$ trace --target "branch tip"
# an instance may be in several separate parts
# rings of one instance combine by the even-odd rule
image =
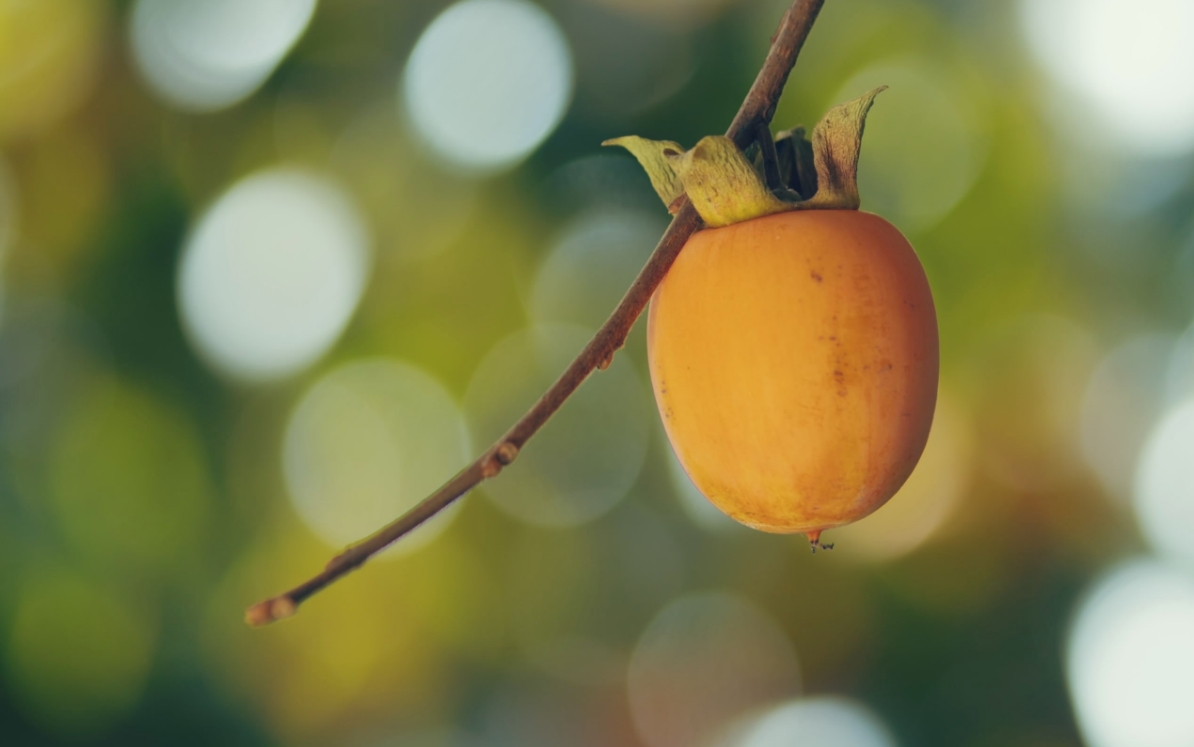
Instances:
[[[245,622],[252,627],[260,627],[268,624],[294,615],[297,610],[297,605],[289,596],[285,595],[258,603],[248,608],[245,613]]]

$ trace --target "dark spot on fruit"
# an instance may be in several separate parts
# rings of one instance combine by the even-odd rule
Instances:
[[[834,380],[837,386],[837,394],[840,396],[847,396],[847,390],[845,385],[844,374],[842,370],[836,369],[833,373]]]
[[[810,276],[815,282],[820,283],[824,280],[821,275],[815,271],[810,273]]]

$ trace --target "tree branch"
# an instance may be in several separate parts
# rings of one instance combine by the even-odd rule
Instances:
[[[680,208],[647,262],[615,310],[586,347],[538,402],[495,444],[435,492],[398,519],[332,558],[321,573],[279,596],[255,604],[246,611],[245,618],[250,625],[260,626],[291,615],[303,601],[364,563],[368,559],[439,512],[480,483],[499,474],[503,468],[513,462],[522,447],[539,430],[595,369],[606,369],[685,243],[703,224],[686,198],[682,198]],[[726,134],[743,150],[759,134],[759,127],[768,127],[786,80],[825,0],[796,0],[784,16],[760,71]]]

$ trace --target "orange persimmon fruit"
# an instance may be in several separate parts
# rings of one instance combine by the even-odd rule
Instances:
[[[674,452],[698,489],[723,512],[746,525],[769,532],[807,533],[814,542],[822,530],[857,521],[885,503],[909,477],[926,443],[935,406],[939,365],[936,315],[926,276],[912,247],[896,228],[876,215],[856,210],[811,210],[778,213],[694,234],[653,296],[647,325],[650,372],[658,407]]]
[[[856,174],[866,116],[882,87],[829,110],[806,140],[803,127],[787,131],[771,142],[767,130],[758,152],[771,163],[750,160],[729,137],[707,136],[686,152],[678,143],[627,136],[606,142],[626,148],[640,161],[664,203],[676,211],[687,199],[708,227],[692,235],[652,296],[648,323],[648,355],[656,402],[674,451],[693,482],[712,503],[739,522],[772,533],[807,533],[815,551],[822,531],[861,519],[889,500],[911,474],[925,446],[935,409],[939,363],[936,315],[927,277],[913,248],[896,228],[879,216],[861,211]]]

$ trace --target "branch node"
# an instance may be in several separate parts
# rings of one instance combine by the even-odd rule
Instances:
[[[507,466],[513,462],[517,457],[520,450],[518,446],[511,442],[507,441],[501,444],[495,451],[495,458],[502,466]]]
[[[349,546],[329,560],[325,565],[325,571],[329,571],[339,567],[345,559],[349,556],[352,551],[353,547]]]
[[[499,474],[504,466],[502,464],[495,455],[485,459],[481,467],[481,473],[482,479],[491,479]]]

